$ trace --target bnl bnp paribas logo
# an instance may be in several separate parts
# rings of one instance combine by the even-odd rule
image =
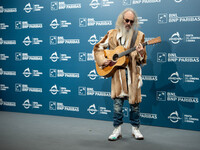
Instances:
[[[112,24],[112,20],[108,20],[96,21],[95,18],[79,18],[79,27],[95,26],[111,26]]]
[[[110,4],[114,4],[114,1],[106,0],[92,0],[90,4],[88,5],[92,7],[91,8],[95,9],[99,7],[99,6],[104,7],[108,7],[112,5]],[[101,1],[100,3],[98,2]]]
[[[158,24],[174,23],[178,23],[179,21],[179,23],[190,22],[199,22],[200,20],[200,16],[180,16],[176,13],[171,14],[165,13],[159,13],[158,16]]]

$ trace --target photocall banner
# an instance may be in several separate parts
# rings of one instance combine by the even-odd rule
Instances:
[[[110,29],[114,29],[116,20],[119,14],[126,8],[133,8],[137,13],[140,27],[138,29],[145,33],[145,40],[147,41],[161,35],[162,42],[155,45],[146,46],[148,56],[147,65],[143,66],[142,75],[143,81],[141,111],[140,109],[141,124],[146,125],[167,127],[200,131],[200,106],[199,102],[200,94],[200,64],[199,60],[200,54],[200,32],[199,28],[200,24],[200,13],[199,9],[200,1],[194,0],[90,0],[22,0],[18,1],[12,0],[0,0],[0,111],[6,111],[53,115],[111,121],[113,120],[113,100],[110,98],[111,94],[111,79],[102,77],[97,74],[92,50],[95,44],[99,42],[106,34]],[[124,118],[124,122],[129,122],[129,113],[130,109],[127,100],[123,108]]]

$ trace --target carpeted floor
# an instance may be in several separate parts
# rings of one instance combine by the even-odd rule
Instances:
[[[104,150],[108,149],[119,150],[125,149],[146,150],[144,149],[153,150],[200,150],[200,132],[196,131],[192,131],[158,127],[146,126],[142,125],[140,129],[143,134],[145,138],[142,142],[134,139],[131,134],[131,128],[130,124],[123,124],[122,129],[122,134],[123,138],[115,142],[111,142],[107,140],[108,136],[109,136],[113,129],[112,122],[105,121],[101,121],[85,119],[73,118],[56,116],[44,115],[32,114],[9,112],[0,111],[0,116],[1,120],[0,127],[0,150]]]

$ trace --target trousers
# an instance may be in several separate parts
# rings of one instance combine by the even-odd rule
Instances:
[[[118,127],[119,125],[123,124],[123,118],[124,114],[123,113],[123,109],[124,99],[119,98],[115,98],[117,99],[114,99],[114,105],[113,103],[114,110],[113,121],[113,125],[114,127]],[[140,110],[139,103],[135,103],[137,104],[130,104],[130,108],[129,115],[130,124],[135,127],[138,127],[139,129],[140,123]]]

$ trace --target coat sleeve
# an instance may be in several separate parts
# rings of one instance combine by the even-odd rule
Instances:
[[[138,52],[136,57],[137,63],[137,64],[141,65],[145,65],[146,63],[147,58],[146,47],[144,47],[144,53],[142,57]],[[142,36],[140,43],[144,43],[145,39],[145,35],[143,33]]]
[[[96,62],[99,67],[102,67],[104,63],[107,59],[106,59],[104,54],[104,50],[108,48],[109,44],[108,45],[109,36],[109,32],[94,46],[93,50],[94,54],[94,58]]]
[[[142,65],[146,64],[147,56],[146,51],[146,47],[144,47],[144,53],[142,57],[137,51],[133,51],[131,54],[131,57],[134,57],[138,65]],[[140,43],[144,43],[145,39],[145,36],[143,32],[139,31],[138,34],[136,41],[136,45],[138,45]]]

